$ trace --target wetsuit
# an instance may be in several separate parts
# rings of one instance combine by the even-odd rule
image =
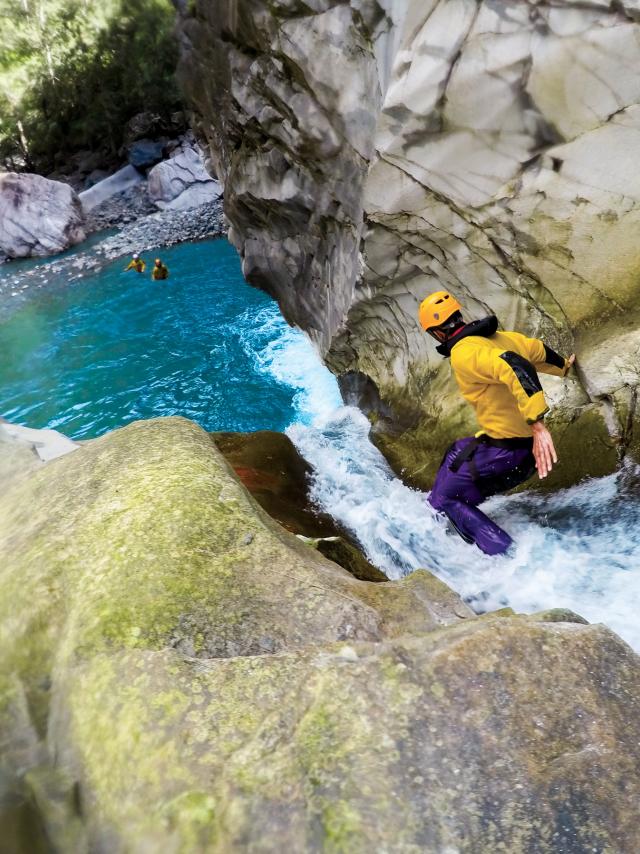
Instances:
[[[152,280],[164,280],[168,278],[169,274],[168,268],[163,264],[159,265],[154,265],[152,272]]]
[[[466,325],[437,349],[442,356],[449,357],[461,393],[474,408],[481,430],[476,436],[460,439],[447,450],[429,497],[432,507],[446,514],[459,534],[488,554],[503,554],[512,543],[511,537],[477,508],[489,496],[511,489],[529,478],[535,470],[532,423],[542,418],[548,409],[537,372],[565,376],[570,364],[541,341],[513,332],[497,332],[497,318],[490,317]]]
[[[146,266],[145,262],[141,259],[132,259],[128,266],[125,268],[125,272],[134,269],[136,272],[141,273],[145,271]]]

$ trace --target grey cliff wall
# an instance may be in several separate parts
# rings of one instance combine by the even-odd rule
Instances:
[[[350,0],[281,0],[271,3],[198,0],[181,14],[181,77],[224,186],[226,211],[248,280],[276,296],[288,320],[308,330],[348,392],[362,390],[377,403],[379,441],[392,461],[418,483],[428,483],[445,440],[474,425],[467,409],[458,401],[448,370],[418,326],[416,314],[420,299],[431,290],[446,286],[464,303],[471,318],[495,311],[505,327],[514,326],[543,337],[561,351],[577,350],[580,367],[568,385],[550,378],[546,388],[554,408],[565,482],[609,470],[616,463],[616,449],[633,447],[640,338],[640,245],[635,234],[640,216],[640,2],[503,2],[499,0]]]

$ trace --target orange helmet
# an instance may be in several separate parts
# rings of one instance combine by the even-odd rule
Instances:
[[[419,321],[422,327],[425,331],[439,326],[446,322],[456,311],[461,311],[461,306],[455,298],[449,293],[445,291],[439,291],[431,294],[422,301],[419,308]]]

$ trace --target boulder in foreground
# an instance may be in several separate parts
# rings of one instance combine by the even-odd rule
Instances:
[[[246,492],[204,431],[182,418],[137,423],[98,439],[11,482],[0,498],[0,836],[16,832],[16,803],[34,805],[49,843],[61,851],[309,852],[432,851],[484,852],[635,851],[640,847],[636,810],[640,795],[640,658],[606,628],[574,622],[574,615],[557,612],[530,618],[504,613],[477,618],[448,587],[423,569],[398,582],[374,584],[357,580],[279,527]],[[31,837],[18,851],[36,850]]]

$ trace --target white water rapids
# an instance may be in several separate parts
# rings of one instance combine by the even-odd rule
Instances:
[[[492,498],[482,508],[515,538],[514,554],[490,558],[449,531],[446,523],[426,504],[425,495],[402,485],[369,439],[369,421],[356,409],[342,405],[335,379],[322,364],[314,348],[303,334],[286,326],[274,307],[261,312],[257,337],[244,344],[254,352],[260,368],[296,391],[297,422],[288,429],[288,435],[315,470],[312,499],[355,534],[370,560],[396,579],[421,566],[431,570],[458,592],[479,612],[511,605],[516,611],[529,613],[552,607],[570,608],[592,622],[604,622],[640,651],[640,472],[635,468],[549,495],[530,493]]]

